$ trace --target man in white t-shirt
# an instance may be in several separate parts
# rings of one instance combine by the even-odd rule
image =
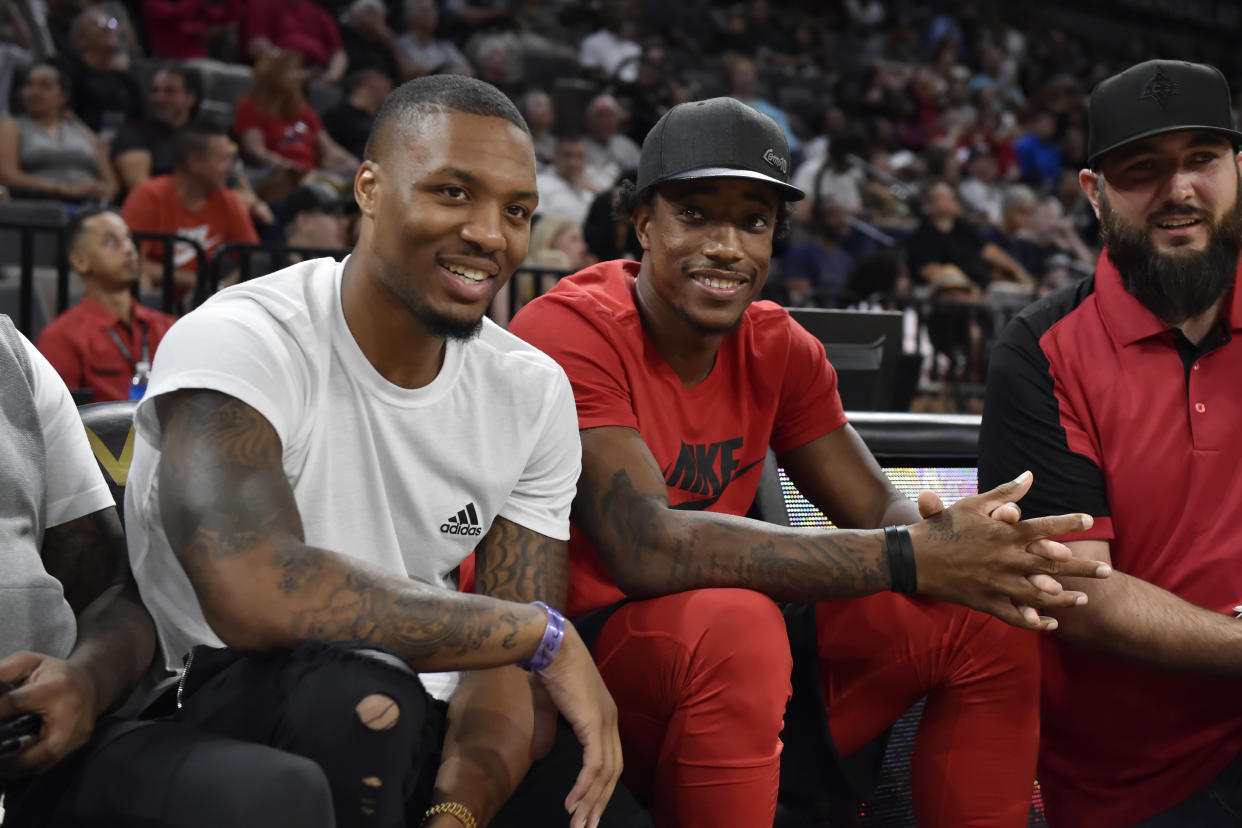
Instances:
[[[577,632],[552,608],[566,599],[568,514],[580,466],[575,409],[568,381],[553,361],[482,318],[492,298],[524,258],[536,196],[533,145],[520,113],[498,89],[472,78],[444,75],[415,79],[394,92],[379,111],[353,191],[361,212],[360,241],[345,263],[315,259],[220,293],[173,327],[157,355],[148,394],[136,413],[137,442],[126,497],[131,562],[171,667],[185,659],[181,714],[184,720],[313,758],[329,777],[337,826],[503,824],[498,812],[554,736],[554,703],[584,746],[581,774],[545,800],[576,828],[600,818],[620,772],[616,710]],[[455,593],[455,567],[474,549],[480,560],[481,597]]]
[[[68,390],[51,364],[0,314],[0,472],[0,703],[0,791],[5,797],[5,826],[90,825],[159,825],[171,828],[207,828],[224,825],[258,828],[286,819],[309,828],[327,828],[330,794],[322,771],[310,761],[264,746],[234,741],[171,722],[136,723],[101,714],[126,700],[153,658],[155,637],[127,565],[120,521]]]

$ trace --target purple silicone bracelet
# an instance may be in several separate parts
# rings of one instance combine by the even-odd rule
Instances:
[[[536,651],[528,661],[519,662],[518,666],[529,671],[539,673],[548,668],[556,657],[563,641],[566,621],[562,614],[542,601],[536,601],[530,603],[545,610],[547,614],[547,623],[543,637]]]

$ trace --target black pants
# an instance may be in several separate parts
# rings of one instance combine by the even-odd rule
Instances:
[[[429,805],[446,728],[447,705],[427,694],[414,672],[397,656],[372,647],[305,643],[284,654],[237,656],[227,652],[199,650],[188,672],[188,694],[180,718],[217,734],[264,743],[315,761],[324,770],[332,790],[337,827],[417,826]],[[552,752],[533,766],[491,825],[500,828],[567,825],[570,818],[562,805],[581,768],[582,750],[568,725],[561,720]],[[612,828],[643,828],[652,822],[626,789],[619,787],[600,825]],[[397,710],[367,725],[355,710],[363,699],[377,695],[391,699]]]
[[[429,804],[446,728],[447,705],[427,695],[413,670],[395,655],[369,647],[308,643],[281,654],[240,656],[227,650],[197,649],[184,682],[183,707],[175,709],[176,694],[168,692],[150,714],[168,714],[157,721],[106,723],[89,745],[42,778],[7,791],[9,815],[4,826],[165,826],[179,828],[296,826],[300,828],[417,826]],[[581,767],[582,750],[568,725],[561,719],[552,752],[533,767],[492,824],[498,828],[569,825],[563,803]],[[645,812],[620,785],[600,824],[609,828],[644,828],[653,824]],[[359,717],[358,704],[372,695],[392,701],[392,707],[379,706],[369,725]]]

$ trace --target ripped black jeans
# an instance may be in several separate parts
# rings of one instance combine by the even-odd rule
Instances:
[[[428,695],[414,671],[398,656],[368,644],[328,644],[308,642],[282,653],[239,656],[229,651],[196,648],[184,684],[178,719],[219,735],[269,745],[313,760],[323,769],[331,788],[337,828],[416,828],[430,802],[445,732],[447,704]],[[568,825],[569,817],[562,804],[581,766],[582,751],[568,725],[561,719],[551,754],[536,763],[491,824],[495,828]],[[652,824],[645,811],[620,784],[599,824],[608,828],[643,828]]]

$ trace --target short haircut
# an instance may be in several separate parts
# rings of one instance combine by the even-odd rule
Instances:
[[[183,86],[186,91],[194,95],[195,101],[190,114],[191,120],[196,116],[203,98],[202,89],[202,75],[197,69],[174,62],[169,62],[162,65],[155,74],[166,73],[178,76],[182,81]]]
[[[192,122],[176,132],[173,138],[173,160],[174,168],[183,168],[190,158],[204,157],[209,150],[210,142],[217,137],[228,137],[226,132],[213,126],[199,122]]]
[[[114,209],[106,207],[87,207],[77,211],[67,225],[65,232],[65,251],[70,252],[74,250],[86,230],[85,225],[91,218],[107,213],[111,213],[119,216],[119,212]]]
[[[617,221],[631,221],[634,210],[641,204],[653,205],[659,185],[649,187],[642,194],[637,190],[633,178],[625,177],[621,182],[613,199],[613,218]],[[778,198],[773,239],[782,240],[787,237],[791,229],[791,213],[790,202]]]
[[[364,150],[364,159],[374,159],[385,132],[392,129],[417,130],[423,119],[432,114],[454,112],[502,118],[511,122],[528,135],[530,130],[514,103],[496,87],[474,78],[456,75],[431,75],[414,79],[403,84],[391,93],[377,113]]]

